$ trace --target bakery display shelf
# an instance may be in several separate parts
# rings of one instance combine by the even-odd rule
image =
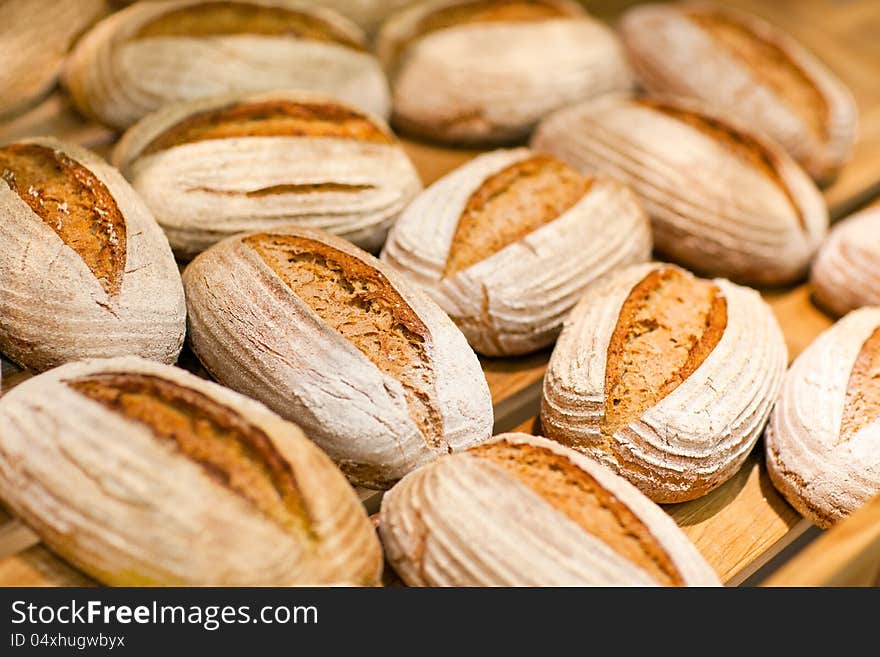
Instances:
[[[872,0],[851,0],[841,12],[831,0],[764,2],[756,0],[735,0],[727,4],[743,7],[780,25],[827,62],[852,90],[860,109],[859,137],[852,159],[838,179],[824,191],[832,218],[837,220],[880,195],[880,85],[880,45],[875,38],[880,28],[880,12]],[[728,585],[740,584],[810,527],[783,501],[768,480],[759,445],[735,477],[710,494],[690,502],[665,507]],[[774,584],[829,583],[874,583],[880,566],[880,498],[831,531],[825,533],[769,581]],[[534,419],[540,396],[542,380],[550,349],[524,357],[480,359],[491,391],[496,417],[496,433],[510,430],[537,431]],[[88,585],[93,582],[51,553],[32,532],[0,509],[0,586]],[[28,136],[51,135],[86,145],[107,158],[117,135],[76,115],[62,93],[54,93],[26,114],[0,125],[0,142]],[[804,286],[763,292],[782,327],[792,359],[832,322],[810,302],[808,288]],[[426,185],[478,154],[477,150],[457,150],[404,140],[404,144]],[[593,12],[611,21],[632,1],[585,2]],[[30,375],[3,361],[1,395]],[[379,495],[373,491],[358,491],[371,513],[378,507]],[[181,363],[189,369],[199,370],[193,358]]]

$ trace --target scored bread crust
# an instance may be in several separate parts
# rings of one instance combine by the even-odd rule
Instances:
[[[727,111],[776,140],[817,180],[825,182],[832,178],[849,157],[855,138],[857,119],[857,108],[851,93],[829,69],[793,39],[769,23],[748,13],[706,2],[685,2],[673,4],[649,4],[630,9],[621,19],[619,32],[630,61],[642,85],[653,92],[693,96]],[[819,135],[798,112],[806,108],[796,107],[762,78],[762,68],[775,66],[775,61],[754,61],[751,65],[732,53],[688,16],[694,11],[732,21],[764,41],[779,49],[792,64],[796,66],[824,103],[827,115],[822,126],[824,134]]]
[[[640,198],[652,222],[655,245],[660,253],[702,274],[727,277],[750,284],[781,285],[801,278],[827,231],[828,217],[826,203],[813,182],[779,146],[698,102],[679,98],[633,99],[610,96],[554,112],[541,123],[532,140],[532,147],[555,155],[586,173],[603,173],[627,183]],[[658,107],[708,122],[738,145],[746,138],[763,165],[773,170],[772,177],[758,166],[740,157],[728,144],[682,120],[675,118]]]
[[[0,350],[12,360],[29,369],[41,371],[72,360],[133,354],[172,364],[181,350],[185,332],[185,303],[179,273],[167,240],[145,205],[118,171],[98,156],[78,146],[44,137],[13,142],[17,144],[34,144],[62,154],[88,170],[107,189],[125,224],[124,264],[118,278],[118,292],[108,291],[78,252],[64,242],[3,179],[0,183]]]
[[[692,374],[642,414],[607,437],[602,432],[606,400],[606,374],[609,346],[623,306],[634,287],[651,273],[671,265],[652,263],[618,270],[589,288],[569,317],[552,354],[543,386],[541,421],[544,434],[593,457],[631,481],[651,499],[661,503],[683,502],[706,494],[733,476],[747,457],[761,433],[781,385],[787,359],[787,349],[780,329],[768,306],[755,291],[719,279],[712,281],[727,304],[727,321],[719,341]]]
[[[607,178],[594,179],[583,197],[560,215],[512,243],[448,277],[445,273],[457,227],[470,198],[493,174],[537,155],[527,148],[489,152],[450,173],[417,197],[404,211],[388,236],[381,258],[422,286],[459,326],[477,352],[494,356],[526,353],[550,344],[559,332],[564,319],[587,286],[616,267],[647,261],[651,250],[650,225],[632,193],[621,184]],[[498,216],[498,222],[517,222],[517,216]]]
[[[79,33],[108,10],[108,0],[78,0],[74,2],[59,2],[55,0],[28,0],[24,2],[4,2],[2,9],[3,19],[0,23],[0,41],[3,45],[3,65],[0,69],[0,118],[16,114],[27,109],[50,91],[54,85],[69,47]]]
[[[382,498],[380,531],[388,562],[409,586],[526,586],[657,585],[659,581],[600,538],[582,528],[515,475],[471,451],[444,457],[408,475]],[[663,549],[682,584],[698,586],[718,585],[717,575],[668,515],[627,482],[592,460],[544,438],[520,434],[501,434],[479,449],[505,444],[534,447],[548,454],[560,456],[609,495],[617,507],[605,506],[606,513],[619,514],[621,506],[634,515],[641,529]],[[523,463],[537,479],[542,476],[539,465]],[[574,494],[578,482],[568,480]],[[558,490],[558,498],[564,498],[567,490]]]
[[[62,80],[78,109],[88,116],[117,129],[127,128],[145,115],[169,103],[231,93],[258,92],[281,88],[288,88],[327,93],[384,117],[389,116],[390,94],[384,74],[377,60],[368,52],[332,42],[303,39],[290,35],[244,34],[213,35],[209,37],[154,37],[138,40],[134,38],[143,27],[167,13],[202,4],[210,4],[211,0],[174,0],[170,2],[139,2],[104,19],[79,40],[65,65]],[[364,35],[355,24],[333,11],[294,0],[241,0],[235,3],[293,10],[320,19],[353,43],[365,44]]]
[[[24,382],[0,399],[0,495],[51,549],[97,580],[110,585],[282,585],[343,583],[378,585],[382,567],[381,549],[361,503],[338,469],[294,424],[284,421],[259,403],[182,370],[132,357],[86,361],[69,364]],[[291,470],[309,524],[305,533],[284,528],[269,518],[209,468],[183,454],[171,440],[159,438],[147,425],[110,409],[77,391],[71,384],[100,373],[148,375],[201,394],[267,436],[274,451]]]
[[[320,228],[339,235],[370,251],[380,248],[388,230],[411,199],[423,188],[413,164],[382,119],[323,95],[298,92],[277,91],[250,95],[233,95],[174,104],[147,116],[126,132],[114,150],[113,159],[154,212],[179,257],[190,258],[225,237],[249,230],[269,230],[279,225],[295,223],[308,228]],[[157,152],[143,152],[156,137],[172,127],[202,113],[240,105],[263,103],[323,104],[362,115],[378,132],[387,136],[387,143],[340,137],[297,135],[227,137],[179,144]],[[276,191],[270,194],[248,195],[254,190],[327,184],[352,186],[344,191]]]
[[[632,87],[632,78],[622,50],[610,28],[588,16],[576,3],[565,0],[547,0],[546,4],[560,10],[560,17],[536,21],[510,22],[482,22],[454,25],[419,36],[419,24],[433,12],[460,4],[468,4],[468,0],[434,0],[414,6],[391,16],[378,33],[376,51],[391,80],[394,124],[407,132],[438,140],[457,143],[496,144],[522,139],[545,113],[571,103],[613,91],[626,91]]]
[[[229,238],[197,257],[184,272],[192,347],[208,371],[223,384],[260,400],[281,415],[299,424],[342,468],[354,483],[373,488],[387,488],[409,471],[449,451],[457,451],[486,440],[491,434],[493,415],[488,386],[477,359],[461,332],[433,301],[380,261],[341,239],[319,231],[290,227],[269,233],[308,239],[349,255],[372,271],[378,271],[423,324],[429,338],[423,345],[434,378],[430,404],[442,419],[442,432],[435,444],[429,444],[410,412],[402,383],[380,369],[362,352],[326,322],[286,284],[246,241],[247,236]]]
[[[871,207],[855,214],[834,225],[828,237],[821,247],[812,267],[810,283],[814,298],[821,307],[838,317],[863,306],[880,306],[880,207]]]
[[[816,525],[828,527],[843,519],[880,491],[880,423],[876,406],[861,413],[874,412],[868,424],[850,436],[841,436],[849,394],[849,389],[853,368],[866,342],[880,327],[880,307],[866,307],[849,314],[823,333],[795,360],[787,374],[765,434],[766,460],[772,483],[799,512]]]

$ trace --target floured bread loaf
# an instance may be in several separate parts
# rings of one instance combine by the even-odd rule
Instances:
[[[227,239],[197,257],[184,272],[192,348],[208,371],[221,383],[262,401],[284,417],[293,419],[336,461],[354,484],[385,489],[411,470],[443,454],[479,443],[491,436],[493,416],[488,387],[477,358],[458,329],[436,304],[375,258],[339,238],[317,231],[288,228]]]
[[[620,33],[631,62],[642,85],[653,92],[695,97],[735,115],[746,124],[776,140],[817,180],[826,181],[832,178],[849,157],[855,138],[857,119],[857,108],[853,97],[840,80],[820,62],[790,37],[756,16],[708,2],[685,2],[639,5],[626,12],[620,22]]]
[[[432,0],[418,4],[387,19],[377,38],[377,51],[392,83],[394,124],[406,131],[435,140],[466,143],[501,143],[524,138],[543,115],[565,105],[613,91],[626,91],[633,83],[617,38],[605,25],[589,17],[577,3],[566,0]]]
[[[384,117],[389,113],[390,97],[385,76],[377,60],[366,50],[364,36],[357,26],[333,11],[294,0],[172,0],[168,2],[140,2],[115,13],[99,23],[80,40],[67,61],[62,79],[79,111],[114,128],[125,129],[145,115],[169,103],[227,94],[292,89],[322,92]]]
[[[814,298],[821,307],[836,316],[841,316],[860,307],[869,305],[880,306],[880,206],[873,206],[835,224],[813,263],[810,282]]]
[[[787,374],[765,435],[767,466],[773,483],[799,512],[812,522],[822,527],[828,527],[841,520],[880,492],[880,307],[869,307],[852,312],[816,339],[795,361]]]
[[[781,385],[788,355],[782,333],[768,306],[755,291],[721,280],[701,280],[674,266],[654,263],[625,268],[592,285],[572,312],[552,354],[544,382],[541,423],[547,436],[595,458],[632,482],[654,501],[665,503],[686,501],[708,493],[735,474],[760,436]]]
[[[132,354],[172,364],[181,350],[185,331],[185,306],[179,273],[167,240],[147,208],[118,171],[96,155],[77,146],[45,137],[0,145],[0,351],[27,369],[44,370],[74,359]]]
[[[504,434],[483,445],[438,460],[408,475],[383,497],[379,526],[388,561],[405,582],[412,586],[645,586],[718,585],[718,577],[668,515],[625,481],[588,458],[545,439],[521,434]]]
[[[650,98],[632,99],[609,97],[560,110],[542,121],[532,141],[533,148],[554,154],[587,174],[603,173],[627,183],[638,195],[652,221],[655,248],[662,254],[700,273],[760,285],[784,285],[805,276],[810,260],[827,232],[828,217],[824,199],[810,178],[779,146],[701,104],[682,99]]]
[[[169,106],[143,119],[124,135],[114,151],[114,160],[154,212],[178,257],[189,258],[225,237],[250,230],[269,230],[279,225],[292,224],[324,229],[342,236],[368,250],[378,250],[390,226],[409,201],[421,190],[421,182],[411,162],[383,120],[328,97],[298,92],[271,92],[255,95],[214,98]]]
[[[54,551],[94,578],[111,585],[241,586],[351,583],[378,585],[382,568],[382,551],[363,507],[339,470],[292,423],[286,422],[260,404],[177,368],[128,357],[71,363],[20,384],[0,400],[0,496]]]
[[[651,250],[650,228],[646,216],[628,188],[608,178],[586,178],[556,158],[522,148],[485,154],[445,176],[417,197],[406,209],[390,233],[381,258],[421,285],[456,322],[479,353],[496,356],[527,353],[552,343],[561,328],[562,322],[588,284],[617,267],[647,261]]]

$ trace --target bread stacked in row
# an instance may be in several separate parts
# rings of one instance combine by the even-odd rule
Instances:
[[[618,35],[568,0],[428,0],[390,16],[371,42],[356,24],[320,4],[280,0],[138,2],[106,17],[79,39],[63,68],[63,82],[80,112],[124,133],[113,149],[112,165],[76,145],[37,136],[0,145],[0,353],[36,375],[0,399],[0,497],[57,552],[95,578],[111,584],[377,584],[383,551],[350,484],[386,491],[379,528],[388,561],[409,585],[715,584],[718,577],[657,504],[696,499],[721,485],[737,471],[769,424],[765,443],[773,482],[803,515],[827,527],[880,489],[877,310],[851,314],[803,355],[787,374],[786,342],[768,306],[749,285],[788,286],[811,272],[820,302],[838,314],[874,302],[871,269],[880,271],[868,214],[846,221],[826,240],[828,213],[815,181],[828,181],[845,161],[854,136],[855,106],[841,82],[796,43],[759,19],[704,4],[640,7],[625,15]],[[513,357],[553,346],[541,401],[543,438],[509,434],[493,437],[492,399],[477,356]],[[430,140],[494,147],[425,188],[393,127]],[[175,367],[185,340],[213,383]],[[861,293],[847,283],[855,261],[866,272]],[[35,86],[15,102],[22,107],[40,95]],[[161,523],[161,541],[146,532]]]

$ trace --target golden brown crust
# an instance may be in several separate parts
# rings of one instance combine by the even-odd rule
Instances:
[[[428,328],[381,272],[365,264],[357,258],[316,240],[290,235],[264,233],[246,237],[243,242],[252,248],[295,294],[332,328],[338,332],[383,372],[399,381],[404,389],[410,413],[428,444],[434,447],[439,446],[443,435],[443,422],[436,402],[435,375],[429,354],[431,338]]]
[[[605,406],[601,432],[607,440],[623,427],[635,420],[669,394],[696,371],[720,341],[727,324],[727,304],[718,287],[707,281],[691,277],[680,269],[668,267],[654,270],[633,288],[623,305],[608,347],[605,377]]]
[[[863,428],[880,418],[880,329],[878,327],[864,343],[854,363],[847,386],[839,442],[846,442]]]
[[[578,467],[567,458],[548,449],[525,443],[515,444],[503,440],[469,449],[469,453],[489,461],[507,471],[536,493],[554,508],[590,534],[605,543],[613,550],[647,572],[661,584],[671,586],[683,586],[683,578],[665,549],[645,525],[629,508],[603,487],[586,471]]]
[[[253,34],[280,36],[294,36],[303,39],[332,42],[351,48],[363,50],[363,45],[317,16],[283,7],[275,7],[244,2],[218,1],[187,6],[167,12],[144,25],[134,36],[132,40],[161,37],[204,37],[220,35]]]
[[[757,170],[773,182],[785,196],[796,214],[802,229],[807,229],[801,208],[794,198],[788,186],[780,174],[775,157],[762,143],[749,134],[735,128],[729,124],[709,116],[685,110],[657,99],[644,98],[636,101],[640,104],[651,108],[692,127],[726,148],[739,159]]]
[[[201,393],[160,377],[139,373],[120,373],[94,374],[66,381],[69,387],[98,403],[148,427],[159,438],[172,441],[183,454],[199,464],[214,478],[246,499],[262,513],[289,531],[311,534],[311,522],[295,477],[290,465],[264,432],[233,411]]]
[[[0,148],[0,177],[63,241],[79,255],[101,284],[107,294],[113,296],[119,294],[126,263],[126,223],[114,198],[108,189],[91,171],[60,151],[39,144],[21,143]]]
[[[823,140],[828,138],[828,119],[829,111],[827,99],[807,72],[777,43],[766,38],[736,19],[734,15],[704,7],[688,10],[687,16],[734,56],[742,60],[753,74],[774,91],[797,113],[815,135]]]
[[[208,140],[244,137],[296,136],[332,137],[387,144],[393,143],[393,137],[382,130],[364,115],[341,105],[323,102],[309,103],[283,100],[236,104],[194,114],[171,126],[152,139],[143,150],[143,155],[166,150],[179,145]]]
[[[591,181],[553,156],[539,155],[516,162],[487,178],[468,200],[454,233],[443,276],[449,277],[490,256],[557,218],[577,203],[589,190]]]

